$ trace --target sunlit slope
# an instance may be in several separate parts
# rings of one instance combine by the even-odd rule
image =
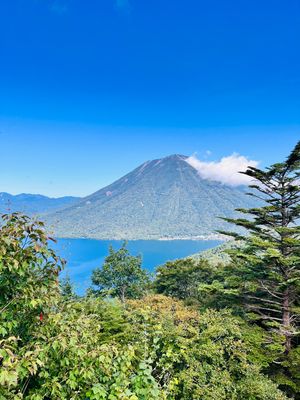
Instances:
[[[245,207],[256,204],[253,198],[245,195],[245,188],[233,188],[220,183],[201,179],[196,170],[185,161],[186,157],[181,155],[174,155],[161,159],[148,161],[117,181],[85,198],[73,205],[48,216],[47,221],[48,225],[58,237],[84,237],[104,239],[131,239],[184,238],[202,236],[208,236],[214,233],[216,229],[222,229],[228,226],[218,216],[230,217],[234,215],[234,209],[238,207]]]

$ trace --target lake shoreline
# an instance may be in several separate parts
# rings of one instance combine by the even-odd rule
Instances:
[[[65,236],[58,237],[54,235],[55,240],[87,240],[110,241],[123,241],[127,242],[138,241],[217,241],[226,242],[232,240],[224,235],[211,234],[207,236],[203,235],[188,237],[166,237],[142,238],[144,237],[136,238],[110,238],[88,237]]]
[[[76,287],[76,292],[81,295],[91,284],[91,274],[95,268],[101,268],[111,246],[116,250],[122,246],[123,240],[76,239],[74,238],[60,238],[54,243],[51,242],[51,247],[55,250],[57,255],[68,261],[62,273],[62,278],[67,274]],[[127,247],[131,255],[135,256],[142,255],[142,266],[151,274],[155,273],[157,267],[169,261],[188,257],[200,252],[217,246],[223,243],[219,240],[180,240],[127,240]]]

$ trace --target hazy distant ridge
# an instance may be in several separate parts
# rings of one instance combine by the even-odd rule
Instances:
[[[52,198],[45,196],[37,194],[24,194],[12,195],[8,193],[4,192],[0,192],[0,213],[18,212],[22,212],[28,214],[28,215],[41,214],[52,212],[70,205],[78,201],[80,199],[77,197],[68,196],[57,198]]]

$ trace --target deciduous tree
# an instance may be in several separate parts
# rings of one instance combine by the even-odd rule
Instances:
[[[126,298],[135,298],[143,295],[146,288],[149,283],[149,278],[147,272],[142,267],[142,261],[141,256],[131,256],[126,246],[126,242],[124,242],[120,249],[115,251],[111,245],[109,249],[109,254],[105,259],[105,261],[101,269],[99,268],[93,271],[92,278],[93,284],[97,287],[98,293],[103,295],[108,294],[119,298],[124,303]]]

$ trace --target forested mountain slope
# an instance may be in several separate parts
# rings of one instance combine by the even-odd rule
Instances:
[[[78,202],[62,210],[47,215],[47,224],[57,237],[81,237],[105,239],[132,239],[185,238],[214,235],[216,230],[227,228],[227,223],[218,218],[220,216],[231,217],[235,215],[234,209],[238,207],[248,207],[256,204],[255,199],[245,195],[245,187],[232,187],[216,182],[202,179],[194,168],[186,162],[187,156],[174,155],[146,162],[125,176],[108,186],[82,199]]]
[[[37,194],[26,194],[24,193],[16,195],[12,195],[8,193],[4,192],[0,192],[0,213],[16,212],[16,211],[24,213],[28,215],[43,214],[51,211],[55,211],[59,209],[70,205],[78,201],[80,199],[77,197],[68,196],[57,198],[52,198],[45,196]]]

